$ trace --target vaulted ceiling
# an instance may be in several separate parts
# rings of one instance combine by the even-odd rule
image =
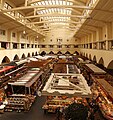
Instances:
[[[0,13],[0,26],[4,26],[8,28],[9,29],[13,29],[19,31],[21,31],[23,26],[27,29],[27,33],[30,34],[36,35],[38,33],[39,36],[46,36],[47,34],[48,33],[54,29],[57,28],[67,29],[74,32],[76,37],[80,37],[92,33],[90,32],[94,32],[98,29],[96,28],[101,28],[108,22],[112,22],[113,20],[113,0],[65,0],[9,0],[8,4],[12,5],[10,9],[4,9],[4,6],[1,10]],[[14,18],[9,18],[9,17],[5,15],[10,12],[14,12],[16,13],[18,12],[22,14],[22,17],[18,18],[19,17],[14,16]],[[23,24],[19,23],[18,20],[23,20]],[[32,26],[33,27],[28,27],[28,26]],[[2,5],[2,0],[1,3]]]

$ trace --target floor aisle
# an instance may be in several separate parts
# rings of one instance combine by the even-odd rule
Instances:
[[[23,112],[19,113],[15,112],[5,112],[4,114],[0,114],[0,120],[55,120],[55,115],[53,114],[44,115],[44,113],[42,109],[43,108],[41,108],[45,101],[45,97],[38,97],[35,102],[31,108],[31,110],[30,111],[25,113]]]
[[[4,114],[0,114],[0,120],[55,120],[56,116],[55,118],[55,114],[46,114],[46,116],[43,112],[42,108],[41,108],[45,101],[45,97],[37,97],[37,98],[30,111],[26,113],[22,112],[21,113],[13,112],[5,112]],[[96,120],[105,120],[101,115],[100,113],[97,113],[95,119]]]

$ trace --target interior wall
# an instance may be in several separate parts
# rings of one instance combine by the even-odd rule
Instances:
[[[58,39],[61,39],[61,44],[73,44],[75,42],[75,38],[73,38],[74,32],[70,32],[69,30],[61,29],[55,28],[57,29],[54,29],[48,34],[46,38],[39,41],[39,44],[47,44],[45,45],[50,44],[59,44]]]
[[[33,49],[19,49],[5,50],[0,50],[0,64],[5,56],[6,56],[11,60],[9,61],[13,61],[15,55],[18,55],[19,57],[20,60],[21,58],[24,53],[27,58],[29,52],[32,57],[32,52],[37,53],[35,52],[39,53],[40,49],[38,48],[33,48],[35,49],[31,48]]]
[[[109,64],[113,59],[113,51],[99,50],[89,49],[91,50],[87,49],[78,49],[77,51],[84,53],[86,54],[84,55],[88,54],[88,56],[91,55],[92,61],[94,56],[95,56],[97,61],[98,64],[99,62],[99,61],[101,58],[102,57],[104,61],[104,66],[107,68]]]

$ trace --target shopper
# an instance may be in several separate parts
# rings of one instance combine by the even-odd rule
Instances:
[[[60,108],[59,106],[56,110],[56,114],[57,118],[56,120],[60,120],[61,112],[60,113]]]
[[[51,63],[49,64],[50,72],[51,74],[53,70],[53,65],[54,67],[53,63]]]
[[[94,120],[95,116],[93,110],[90,114],[89,119],[90,120]]]

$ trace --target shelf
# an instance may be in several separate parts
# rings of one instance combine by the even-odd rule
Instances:
[[[19,105],[20,106],[25,104],[20,104],[10,103],[7,105]]]

